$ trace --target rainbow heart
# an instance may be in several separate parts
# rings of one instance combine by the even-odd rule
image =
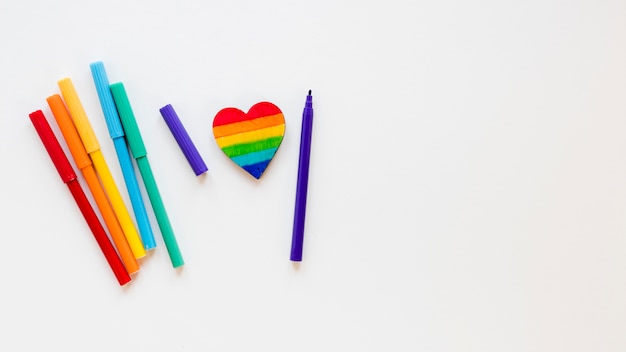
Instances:
[[[271,161],[282,141],[285,130],[285,121],[281,110],[275,105],[269,102],[261,102],[252,106],[247,114],[236,108],[225,108],[218,112],[213,121],[213,133],[218,145],[227,156],[234,162],[257,179],[259,179]]]

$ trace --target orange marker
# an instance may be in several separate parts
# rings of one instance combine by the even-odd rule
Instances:
[[[94,170],[91,160],[88,155],[68,112],[60,96],[56,94],[47,98],[48,103],[73,157],[77,166],[81,171],[94,198],[114,242],[118,252],[129,274],[135,273],[139,270],[139,266],[126,239],[119,223]]]

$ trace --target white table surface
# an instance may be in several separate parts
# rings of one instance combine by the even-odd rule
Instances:
[[[6,1],[0,4],[0,133],[2,241],[0,248],[0,350],[5,351],[509,351],[622,351],[626,350],[626,6],[623,1],[314,1],[58,1]],[[157,238],[158,249],[141,261],[142,270],[127,287],[118,287],[68,190],[59,179],[27,116],[39,108],[54,122],[44,98],[59,92],[56,81],[72,77],[118,185],[125,188],[91,78],[89,63],[104,60],[111,82],[124,82],[140,126],[154,173],[187,264],[181,271],[172,269],[153,214],[149,213]],[[259,182],[236,167],[217,146],[210,130],[215,112],[230,106],[245,110],[258,101],[272,101],[284,111],[287,130],[280,150]],[[302,109],[307,89],[313,89],[315,113],[304,258],[299,268],[289,261]],[[196,179],[157,110],[172,103],[211,169],[206,176]]]

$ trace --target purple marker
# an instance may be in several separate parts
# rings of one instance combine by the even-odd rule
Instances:
[[[159,109],[165,121],[197,177],[209,170],[204,162],[197,149],[193,143],[172,106],[169,104]]]
[[[303,244],[308,182],[310,155],[313,117],[313,111],[311,90],[309,90],[303,113],[300,148],[297,182],[295,206],[294,223],[292,238],[292,243],[290,260],[298,262],[302,261]]]

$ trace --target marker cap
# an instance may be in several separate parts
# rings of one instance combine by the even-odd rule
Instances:
[[[118,137],[124,136],[124,132],[111,92],[106,72],[102,61],[91,63],[90,67],[105,119],[108,130],[111,138],[114,139]]]
[[[72,82],[69,78],[65,78],[57,82],[63,96],[63,98],[71,115],[73,121],[86,149],[87,153],[91,153],[101,148],[86,114]]]
[[[172,106],[169,104],[160,109],[161,114],[190,165],[197,177],[209,170],[206,165],[179,118]]]
[[[58,94],[54,94],[46,99],[56,121],[63,135],[67,145],[74,159],[76,166],[81,170],[86,167],[93,164],[85,149],[68,112],[61,98]]]
[[[61,178],[64,183],[67,183],[73,180],[78,179],[71,165],[43,113],[40,109],[29,114],[30,119],[51,159]]]
[[[116,106],[124,128],[132,155],[136,159],[148,155],[133,112],[124,87],[123,83],[119,82],[110,85],[110,89]]]

